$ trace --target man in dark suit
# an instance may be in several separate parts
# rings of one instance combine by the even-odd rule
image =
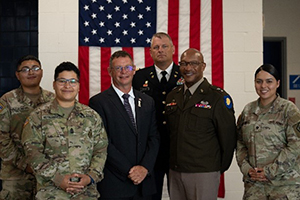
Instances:
[[[158,155],[154,169],[155,178],[156,182],[157,192],[152,198],[154,200],[161,200],[162,195],[163,181],[166,174],[168,178],[169,164],[169,137],[165,118],[164,111],[166,96],[176,85],[182,84],[182,81],[178,65],[175,64],[172,59],[175,50],[171,38],[167,33],[159,32],[153,35],[151,42],[150,54],[154,62],[154,65],[137,71],[134,77],[133,82],[133,87],[138,90],[150,96],[154,99],[155,103],[156,111],[156,118],[161,141]]]
[[[111,56],[108,70],[113,82],[109,89],[91,98],[89,103],[90,107],[97,111],[101,116],[107,132],[109,143],[107,151],[107,159],[104,171],[104,178],[98,186],[101,200],[142,200],[151,199],[151,195],[155,193],[155,182],[153,174],[153,169],[157,155],[159,146],[159,137],[156,124],[154,102],[152,98],[132,88],[132,80],[135,73],[135,67],[133,64],[132,57],[126,51],[117,51]]]

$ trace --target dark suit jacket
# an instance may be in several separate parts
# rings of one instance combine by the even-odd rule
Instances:
[[[156,128],[154,100],[138,91],[134,90],[135,100],[136,119],[137,125],[137,132],[135,129],[125,109],[123,104],[114,89],[111,86],[109,89],[92,97],[89,102],[89,106],[99,113],[102,118],[108,136],[109,142],[107,153],[108,153],[104,171],[104,179],[99,183],[98,188],[101,196],[105,198],[111,197],[109,198],[131,197],[135,195],[139,186],[142,190],[142,195],[150,195],[155,193],[155,180],[151,173],[153,170],[159,146],[159,136]],[[142,183],[138,186],[134,185],[132,181],[127,177],[131,168],[136,165],[141,165],[148,169],[149,173]]]
[[[154,66],[147,67],[143,69],[138,70],[135,75],[133,81],[133,87],[138,90],[150,96],[154,99],[155,103],[156,113],[156,117],[158,129],[160,136],[161,145],[160,146],[158,155],[155,166],[155,169],[165,170],[169,170],[169,138],[165,116],[163,113],[165,108],[165,104],[166,96],[171,90],[179,84],[183,84],[177,81],[181,78],[181,76],[178,65],[174,64],[172,70],[170,77],[165,87],[162,87],[157,77],[156,71]]]

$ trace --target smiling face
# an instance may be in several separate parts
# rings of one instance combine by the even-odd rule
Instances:
[[[263,71],[258,72],[255,77],[255,85],[256,93],[259,95],[261,104],[263,105],[267,105],[273,101],[277,97],[276,92],[280,84],[280,80],[277,81],[274,76],[267,72],[262,70]]]
[[[19,80],[23,88],[24,89],[28,88],[32,88],[39,87],[40,82],[43,75],[43,70],[41,69],[37,71],[31,70],[35,67],[39,67],[41,68],[40,64],[37,61],[33,60],[24,60],[18,68],[15,74],[16,74],[17,79]],[[19,71],[24,68],[27,68],[32,69],[27,72],[25,72]]]
[[[113,59],[112,62],[111,67],[108,68],[109,73],[113,80],[114,85],[123,92],[126,93],[130,92],[128,90],[128,89],[131,90],[132,80],[135,73],[135,69],[136,69],[131,59],[127,56],[125,57],[118,57]],[[127,66],[132,66],[132,68],[130,67]]]
[[[53,89],[55,90],[56,98],[56,99],[61,106],[64,107],[70,107],[74,105],[75,99],[79,91],[79,82],[76,83],[71,86],[70,82],[63,83],[58,81],[54,81],[53,84]],[[56,79],[56,80],[61,79],[74,79],[78,80],[77,74],[73,71],[61,71],[63,72],[59,73],[57,78]]]
[[[206,66],[206,65],[203,60],[203,57],[201,53],[195,49],[187,49],[181,56],[181,61],[179,62],[188,63],[186,66],[180,66],[180,71],[183,77],[184,77],[185,83],[188,86],[186,87],[190,87],[200,80],[203,76],[203,72]],[[198,63],[197,65],[190,63]]]

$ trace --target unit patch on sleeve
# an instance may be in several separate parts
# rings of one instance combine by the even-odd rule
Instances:
[[[224,96],[224,102],[227,108],[230,109],[233,107],[233,104],[231,99],[229,95],[225,95],[227,96]]]

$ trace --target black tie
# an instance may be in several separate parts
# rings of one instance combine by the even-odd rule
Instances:
[[[137,130],[136,125],[133,114],[131,107],[129,103],[129,100],[128,99],[130,95],[128,94],[123,94],[122,97],[124,100],[124,105],[125,109],[127,112],[133,125],[136,130]]]
[[[163,71],[161,72],[162,76],[160,83],[163,85],[166,85],[167,83],[166,74],[168,73],[165,71]]]
[[[191,94],[188,88],[185,92],[184,99],[184,106],[185,106],[191,97]]]

